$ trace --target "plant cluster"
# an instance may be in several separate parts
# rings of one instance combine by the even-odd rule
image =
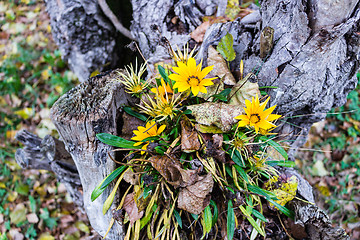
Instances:
[[[120,72],[118,80],[123,84],[127,93],[141,100],[137,106],[128,106],[123,109],[126,113],[145,122],[134,131],[134,136],[130,139],[126,139],[102,132],[96,136],[102,142],[117,147],[116,151],[124,151],[124,158],[117,162],[121,165],[102,181],[94,190],[91,197],[94,201],[114,179],[118,177],[115,186],[102,207],[104,215],[109,209],[117,191],[121,190],[122,200],[115,211],[111,226],[116,220],[126,228],[126,239],[182,239],[186,236],[196,239],[212,238],[233,239],[235,230],[239,225],[239,221],[248,221],[253,227],[250,238],[254,239],[259,235],[266,236],[264,225],[267,220],[263,213],[263,204],[261,199],[266,199],[273,211],[279,210],[288,216],[293,214],[284,205],[296,196],[297,180],[294,176],[286,176],[276,171],[276,166],[293,166],[293,162],[287,160],[287,153],[276,139],[277,135],[271,132],[276,126],[274,122],[282,116],[273,113],[275,106],[265,109],[270,97],[261,97],[258,84],[248,81],[252,74],[231,83],[213,74],[220,65],[231,74],[224,59],[229,59],[227,53],[234,55],[232,45],[227,43],[228,35],[222,41],[219,52],[223,54],[218,63],[203,68],[201,60],[198,64],[193,56],[194,52],[188,53],[185,47],[184,53],[171,51],[176,63],[172,65],[158,66],[158,74],[145,80],[141,78],[145,70],[145,65],[140,66],[139,70],[130,65],[126,71]],[[128,182],[120,188],[120,182]]]

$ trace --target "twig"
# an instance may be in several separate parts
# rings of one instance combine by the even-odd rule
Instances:
[[[106,2],[106,0],[98,0],[98,2],[101,8],[104,13],[110,20],[118,31],[128,38],[132,40],[136,41],[136,40],[132,35],[130,31],[122,25],[122,24],[111,10]]]

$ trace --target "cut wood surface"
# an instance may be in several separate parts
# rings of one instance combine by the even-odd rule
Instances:
[[[117,134],[118,119],[121,113],[121,107],[125,105],[129,105],[131,101],[118,81],[114,80],[116,73],[114,71],[103,75],[99,75],[89,79],[76,87],[60,98],[54,105],[51,110],[51,118],[55,125],[65,146],[66,150],[70,153],[77,167],[83,188],[84,207],[92,226],[100,235],[104,236],[112,217],[111,211],[103,215],[102,211],[104,202],[108,196],[114,185],[110,185],[98,199],[91,203],[91,193],[100,182],[115,169],[116,165],[111,159],[109,155],[115,156],[111,151],[113,147],[104,144],[95,137],[97,133],[106,133]],[[122,227],[115,223],[112,229],[108,236],[108,239],[119,239],[122,235]],[[115,197],[115,204],[117,203],[118,193]]]

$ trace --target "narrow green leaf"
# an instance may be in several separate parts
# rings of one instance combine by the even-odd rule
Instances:
[[[96,137],[102,142],[109,145],[117,147],[124,148],[140,149],[142,147],[140,146],[134,146],[135,142],[131,141],[129,141],[120,137],[111,134],[105,133],[98,133],[100,134],[96,134]]]
[[[198,220],[198,215],[196,214],[191,213],[191,215],[194,219],[195,221]]]
[[[229,33],[227,33],[221,40],[219,43],[217,47],[217,51],[229,62],[234,60],[236,56],[236,54],[233,47],[233,36]]]
[[[285,159],[286,160],[288,160],[288,156],[287,153],[282,146],[278,143],[272,140],[265,136],[261,136],[260,139],[261,140],[267,143],[271,146],[282,155]]]
[[[169,82],[168,75],[166,72],[166,70],[160,65],[158,65],[158,70],[161,76],[165,81],[167,83]]]
[[[249,183],[248,175],[246,173],[243,168],[237,165],[234,165],[235,168],[243,179],[244,179],[246,183]]]
[[[148,213],[145,217],[141,218],[140,223],[140,231],[145,225],[146,227],[146,225],[150,220],[153,214],[153,211],[152,211]]]
[[[262,215],[264,214],[262,214],[258,211],[255,209],[253,209],[252,214],[257,218],[264,222],[268,222],[268,220]]]
[[[179,213],[175,208],[174,210],[174,215],[176,220],[180,227],[181,229],[182,227],[182,221],[181,217]]]
[[[135,117],[145,122],[146,122],[147,118],[147,117],[133,110],[131,109],[133,108],[127,107],[122,108],[124,109],[124,111],[130,115]]]
[[[116,183],[116,184],[108,197],[105,201],[103,205],[103,214],[105,215],[108,210],[112,204],[114,200],[116,192],[122,179],[124,175],[124,174],[120,176]]]
[[[267,198],[267,201],[271,202],[273,204],[283,213],[287,216],[293,219],[294,219],[294,214],[295,216],[294,212],[285,207],[281,205],[269,198]]]
[[[295,162],[291,161],[273,160],[275,161],[267,161],[266,163],[271,166],[275,166],[278,165],[276,166],[289,167],[295,167],[296,163],[295,165]]]
[[[99,183],[95,189],[93,191],[91,195],[91,201],[93,201],[102,194],[102,193],[110,183],[126,169],[129,168],[126,166],[122,166],[116,169]]]
[[[235,216],[233,207],[232,202],[230,199],[228,202],[227,223],[227,234],[228,240],[232,240],[234,235],[235,227]]]
[[[257,232],[261,234],[261,235],[265,237],[265,233],[264,232],[261,228],[251,216],[247,216],[247,218],[251,225],[255,228]]]
[[[277,199],[276,195],[273,193],[269,191],[263,189],[257,186],[252,185],[248,184],[250,185],[247,185],[249,191],[259,195],[261,195],[267,198],[272,199]]]
[[[227,97],[230,93],[231,92],[231,88],[226,88],[228,89],[225,89],[221,92],[219,94],[215,94],[210,97],[212,97],[216,98],[222,101],[227,101]]]
[[[205,232],[208,233],[209,233],[212,227],[212,215],[210,205],[206,206],[208,207],[205,207],[204,212],[204,216]]]
[[[233,155],[231,151],[230,150],[230,155],[232,155],[231,159],[239,166],[244,168],[245,167],[242,160],[242,156],[240,152],[239,151],[235,149]]]
[[[212,225],[213,227],[216,223],[218,219],[218,208],[216,204],[213,200],[210,200],[210,204],[213,208],[214,209],[214,213],[212,219]]]

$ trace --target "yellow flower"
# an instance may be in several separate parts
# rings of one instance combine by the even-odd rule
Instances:
[[[192,58],[196,55],[194,54],[195,50],[195,47],[189,54],[189,46],[187,43],[183,48],[183,53],[182,53],[177,45],[176,44],[177,52],[175,51],[171,48],[171,53],[172,57],[176,62],[180,62],[187,63],[188,59]]]
[[[173,91],[169,83],[165,83],[165,82],[162,78],[161,81],[161,86],[160,86],[157,88],[151,88],[151,90],[150,91],[154,93],[158,96],[160,96],[160,97],[163,102],[167,102],[167,99],[172,96],[173,92]]]
[[[162,121],[169,116],[171,120],[176,114],[175,111],[177,110],[177,106],[181,103],[180,98],[181,100],[181,95],[177,93],[177,98],[175,94],[170,94],[172,95],[166,93],[165,96],[160,96],[157,92],[154,100],[147,94],[144,96],[148,99],[145,99],[147,100],[141,99],[142,103],[142,105],[137,105],[141,108],[140,112],[147,114],[152,117],[158,119],[158,121]]]
[[[137,129],[132,132],[136,135],[130,139],[137,141],[139,141],[133,145],[136,146],[138,146],[145,143],[145,145],[140,149],[146,150],[148,145],[149,145],[149,141],[145,142],[143,142],[141,141],[147,138],[157,136],[161,134],[164,130],[166,126],[167,125],[163,125],[158,128],[154,120],[149,122],[147,122],[145,127],[141,126],[140,125]],[[145,153],[142,150],[141,154]]]
[[[137,68],[137,62],[136,60],[135,70],[132,65],[132,64],[126,68],[125,69],[125,73],[121,72],[117,73],[123,78],[117,78],[117,80],[124,84],[127,91],[125,92],[132,94],[138,94],[142,92],[149,85],[149,81],[142,81],[141,78],[142,74],[146,71],[146,63],[140,65],[139,71]]]
[[[260,106],[258,95],[256,95],[256,98],[253,97],[251,103],[248,99],[245,100],[246,108],[244,108],[246,114],[244,115],[240,115],[234,118],[240,120],[238,124],[238,127],[242,127],[247,126],[254,127],[257,134],[259,131],[260,128],[262,132],[276,127],[277,126],[270,122],[273,121],[281,117],[281,115],[273,114],[271,114],[275,108],[276,106],[277,105],[270,107],[271,108],[265,110],[265,107],[268,102],[270,98],[271,97],[267,98]]]
[[[205,77],[213,68],[213,66],[209,66],[201,70],[202,64],[196,65],[196,62],[194,58],[189,58],[187,64],[179,61],[177,63],[178,67],[173,67],[173,70],[178,74],[173,74],[169,75],[170,79],[175,81],[173,88],[178,88],[178,92],[184,92],[190,88],[195,97],[199,92],[207,93],[205,86],[209,86],[215,84],[211,81],[217,78],[211,78],[205,79]]]

